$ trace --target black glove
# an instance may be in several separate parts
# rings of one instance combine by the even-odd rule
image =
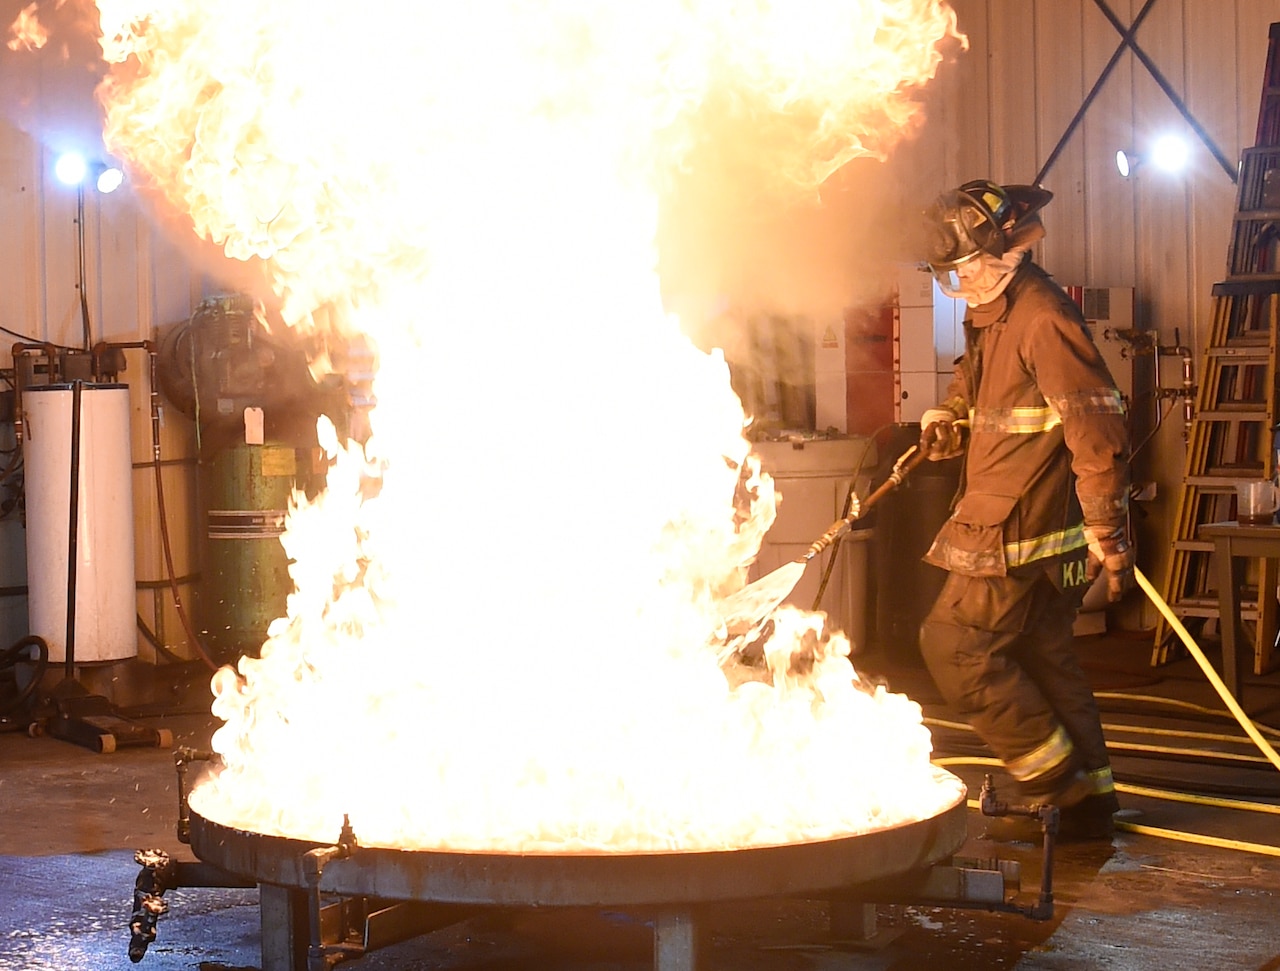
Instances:
[[[958,418],[952,410],[944,407],[927,409],[919,420],[922,431],[921,446],[926,450],[929,461],[938,461],[955,457],[963,453],[965,444],[961,429],[968,422]]]
[[[1133,547],[1129,544],[1125,526],[1085,526],[1084,530],[1088,545],[1087,578],[1091,583],[1104,569],[1107,573],[1107,593],[1109,602],[1118,602],[1136,583],[1135,576],[1136,556]]]

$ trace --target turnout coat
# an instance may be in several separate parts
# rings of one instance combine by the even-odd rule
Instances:
[[[1124,403],[1075,303],[1028,258],[1000,297],[971,311],[965,321],[966,351],[957,362],[945,407],[970,424],[960,497],[924,559],[954,573],[987,577],[1025,574],[1044,567],[1059,588],[1084,588],[1087,547],[1083,526],[1118,526],[1126,524],[1129,486],[1128,433]]]

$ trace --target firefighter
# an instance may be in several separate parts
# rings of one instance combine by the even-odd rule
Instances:
[[[1109,601],[1118,601],[1134,583],[1134,553],[1128,537],[1128,435],[1124,403],[1076,305],[1031,258],[1030,248],[1046,234],[1038,212],[1053,196],[1039,187],[974,181],[941,195],[926,213],[930,267],[945,294],[966,300],[965,345],[944,403],[926,412],[921,422],[933,461],[964,455],[961,490],[924,560],[949,572],[943,588],[921,627],[921,655],[945,700],[971,722],[1031,802],[1055,804],[1061,809],[1060,836],[1066,839],[1110,839],[1118,806],[1095,697],[1073,651],[1073,621],[1087,588],[1105,570]]]

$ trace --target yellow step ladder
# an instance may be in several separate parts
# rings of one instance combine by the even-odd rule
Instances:
[[[1280,307],[1280,25],[1271,24],[1256,146],[1243,152],[1238,183],[1238,199],[1228,251],[1227,278],[1213,287],[1213,314],[1189,436],[1185,468],[1174,521],[1174,542],[1162,592],[1173,613],[1190,626],[1220,620],[1215,575],[1210,564],[1214,544],[1198,534],[1202,524],[1234,520],[1236,483],[1246,480],[1272,477],[1276,472],[1273,436],[1280,417],[1280,390],[1277,386],[1277,335]],[[1252,600],[1246,592],[1241,618],[1253,641],[1254,673],[1264,673],[1275,659],[1277,570],[1275,563],[1261,558],[1249,565]],[[1163,617],[1157,627],[1152,664],[1163,664],[1179,655],[1181,646]]]

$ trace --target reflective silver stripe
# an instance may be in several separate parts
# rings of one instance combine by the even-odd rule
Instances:
[[[1082,525],[1069,528],[1029,539],[1006,543],[1005,548],[1006,563],[1010,566],[1019,566],[1044,558],[1063,554],[1088,546]]]
[[[1123,397],[1116,388],[1095,388],[1047,398],[1048,402],[1064,416],[1079,416],[1105,414],[1124,414],[1126,410]]]
[[[1047,740],[1031,752],[1019,758],[1006,762],[1006,768],[1015,780],[1024,783],[1055,770],[1071,755],[1074,747],[1062,726],[1058,726]]]
[[[970,417],[971,430],[991,433],[1014,434],[1039,434],[1060,426],[1063,420],[1057,409],[1048,404],[1044,406],[1025,406],[1006,409],[994,409],[971,410]]]
[[[1095,793],[1100,794],[1104,794],[1114,792],[1115,788],[1112,770],[1109,766],[1103,768],[1088,771],[1088,775],[1093,784]]]

